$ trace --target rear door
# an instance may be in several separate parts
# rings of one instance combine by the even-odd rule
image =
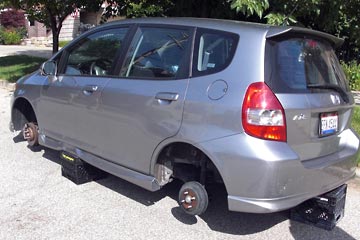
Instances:
[[[154,150],[159,143],[165,139],[175,135],[178,131],[181,124],[185,97],[189,79],[189,64],[191,57],[191,45],[194,31],[192,28],[171,26],[139,26],[122,65],[119,69],[118,78],[113,78],[108,81],[103,91],[101,99],[101,125],[99,129],[101,133],[98,145],[102,150],[101,155],[106,159],[135,170],[145,173],[149,172],[151,158]]]
[[[318,158],[338,152],[343,148],[344,139],[341,138],[341,134],[345,131],[349,129],[351,114],[353,106],[353,100],[345,77],[330,41],[310,35],[306,36],[289,35],[276,38],[268,39],[266,45],[265,78],[267,83],[276,94],[283,106],[286,114],[287,134],[287,138],[288,142],[297,153],[301,160],[306,160]]]

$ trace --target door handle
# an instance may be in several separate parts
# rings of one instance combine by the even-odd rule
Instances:
[[[96,85],[88,85],[84,87],[83,87],[82,91],[84,95],[88,95],[87,96],[92,94],[98,90],[100,88]]]
[[[157,93],[155,97],[157,100],[172,101],[177,101],[179,97],[179,94],[177,93],[163,92],[159,92],[161,93]]]

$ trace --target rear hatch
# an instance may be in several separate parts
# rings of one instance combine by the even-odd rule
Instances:
[[[290,31],[268,36],[266,43],[265,58],[265,82],[276,95],[285,110],[287,131],[287,142],[297,153],[302,161],[316,159],[339,152],[346,146],[346,140],[342,134],[350,128],[350,123],[354,102],[346,79],[335,53],[334,47],[341,42],[332,36],[310,30],[305,32]]]

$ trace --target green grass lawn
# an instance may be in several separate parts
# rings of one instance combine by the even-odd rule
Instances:
[[[352,126],[360,136],[360,107],[358,106],[356,106],[354,110],[354,112],[352,122]]]
[[[352,126],[355,131],[360,135],[360,107],[358,106],[356,106],[354,110],[354,112],[352,120]],[[358,159],[358,164],[360,167],[360,156]]]
[[[9,81],[10,82],[15,82],[21,77],[34,71],[38,69],[41,64],[47,60],[44,58],[35,57],[24,55],[13,55],[15,56],[10,56],[0,57],[0,79]]]

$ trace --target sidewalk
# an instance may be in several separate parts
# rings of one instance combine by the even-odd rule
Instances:
[[[0,45],[0,57],[2,57],[12,55],[27,55],[49,59],[52,55],[52,47],[42,47],[32,46],[12,45]]]
[[[356,104],[359,105],[360,105],[360,92],[358,91],[353,91],[352,94],[353,92],[354,99]]]

